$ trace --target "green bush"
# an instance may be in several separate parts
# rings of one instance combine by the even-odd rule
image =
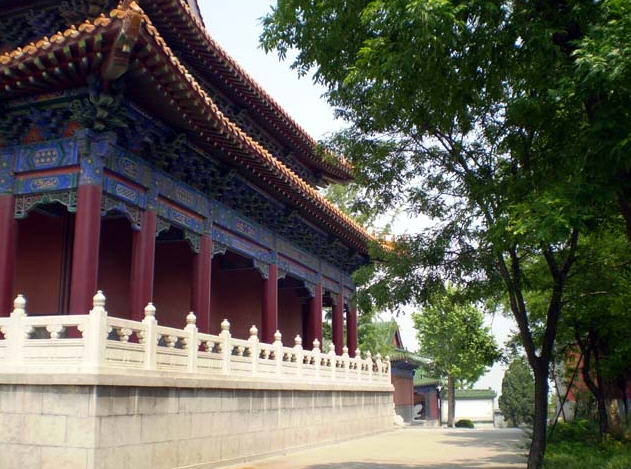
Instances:
[[[553,438],[548,442],[543,469],[585,469],[589,468],[608,469],[631,469],[631,443],[627,440],[608,439],[603,443],[599,442],[597,425],[593,422],[579,420],[571,423],[560,423],[555,430]]]
[[[474,428],[474,424],[471,420],[467,419],[460,419],[462,420],[458,420],[455,424],[455,427],[460,428]]]

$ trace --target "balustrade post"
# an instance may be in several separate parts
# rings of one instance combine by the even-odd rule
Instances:
[[[355,361],[356,377],[358,381],[361,381],[363,362],[361,355],[361,351],[358,347],[355,351],[355,354],[353,358]]]
[[[230,324],[228,320],[224,319],[221,324],[221,331],[219,335],[221,339],[221,350],[223,362],[222,370],[225,375],[229,374],[231,370],[231,364],[232,348],[231,341]]]
[[[348,382],[349,376],[349,371],[350,359],[347,346],[342,347],[342,359],[344,371],[344,380]]]
[[[373,376],[373,364],[372,355],[370,351],[366,351],[366,362],[368,370],[368,380],[372,382]]]
[[[332,341],[330,344],[329,342],[329,350],[328,355],[329,365],[331,369],[331,381],[334,381],[335,379],[336,372],[337,358],[335,351],[335,345]]]
[[[158,343],[157,330],[156,309],[154,305],[150,301],[144,309],[144,318],[142,322],[144,326],[144,330],[142,333],[142,337],[139,337],[139,342],[144,345],[144,369],[149,370],[157,370],[157,347]]]
[[[390,357],[388,354],[385,358],[385,362],[384,375],[385,376],[384,381],[390,382]]]
[[[260,354],[258,334],[258,329],[253,324],[249,330],[249,338],[250,348],[251,366],[252,376],[257,376],[258,361]]]
[[[283,352],[282,335],[278,329],[274,334],[274,340],[273,344],[274,350],[274,357],[276,365],[276,373],[278,376],[282,375],[283,356]]]
[[[89,315],[87,330],[83,332],[83,339],[85,346],[84,362],[85,366],[91,369],[97,369],[103,366],[105,358],[106,341],[109,330],[107,324],[107,313],[105,308],[106,298],[100,289],[93,298],[93,308],[90,310]]]
[[[380,353],[377,353],[376,358],[377,380],[378,379],[380,382],[382,379],[382,357]]]
[[[296,373],[298,377],[302,376],[303,372],[303,368],[304,354],[302,344],[302,339],[300,335],[296,335],[295,339],[295,343],[294,350],[296,358]]]
[[[188,355],[188,360],[187,367],[189,372],[197,372],[198,350],[199,346],[198,331],[196,324],[196,317],[194,313],[190,312],[185,319],[187,324],[184,329],[188,334],[185,345]]]
[[[318,339],[317,338],[313,340],[313,344],[312,353],[314,357],[315,375],[318,380],[320,376],[321,358],[320,343]]]
[[[8,326],[2,330],[8,345],[8,357],[14,365],[20,365],[23,360],[23,353],[24,343],[30,333],[30,328],[25,328],[24,321],[27,315],[25,310],[26,300],[21,293],[15,299],[13,303],[13,310],[10,314]]]

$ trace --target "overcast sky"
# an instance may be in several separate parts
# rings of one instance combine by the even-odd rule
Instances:
[[[334,119],[333,110],[322,97],[323,88],[316,86],[309,77],[298,79],[296,72],[289,69],[289,63],[279,61],[275,54],[266,55],[260,47],[258,40],[261,30],[260,20],[275,2],[268,0],[198,0],[205,24],[210,33],[233,58],[272,96],[283,106],[294,119],[316,139],[320,139],[342,127],[343,123]],[[400,327],[403,341],[408,349],[415,350],[418,346],[410,315],[413,310],[407,308],[398,312],[396,318]],[[511,329],[516,329],[513,321],[502,316],[487,317],[487,323],[496,337],[497,342],[501,345],[506,341]],[[499,393],[504,370],[502,364],[498,364],[477,383],[475,387],[484,388],[491,387]],[[403,215],[394,226],[395,232],[413,232],[425,224],[426,220],[407,218]]]

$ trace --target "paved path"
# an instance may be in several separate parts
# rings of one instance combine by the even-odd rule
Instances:
[[[521,430],[511,429],[478,430],[442,429],[428,429],[416,427],[406,427],[399,430],[327,446],[291,453],[284,456],[233,466],[234,469],[415,469],[438,469],[525,468],[524,436]]]

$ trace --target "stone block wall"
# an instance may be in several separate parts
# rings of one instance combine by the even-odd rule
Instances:
[[[182,467],[193,468],[213,467],[224,462],[237,462],[293,448],[306,447],[390,429],[393,421],[392,396],[391,392],[361,391],[313,391],[167,388],[153,387],[43,385],[0,385],[0,467],[4,469],[56,468],[80,468],[153,469]]]

